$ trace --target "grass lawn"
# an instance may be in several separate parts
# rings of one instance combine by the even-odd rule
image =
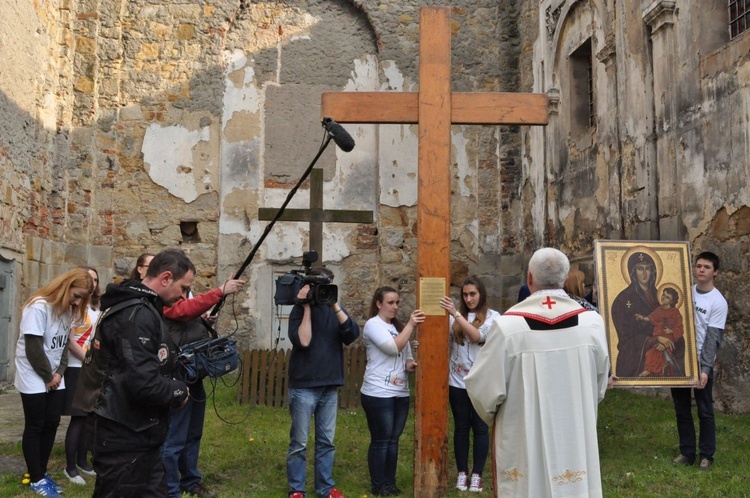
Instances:
[[[670,461],[677,453],[677,435],[671,401],[646,397],[622,390],[612,390],[600,406],[599,435],[604,497],[750,497],[750,415],[717,415],[717,458],[711,472],[701,472],[696,468],[674,467]],[[223,423],[209,404],[200,465],[206,484],[222,497],[286,497],[285,455],[288,443],[289,417],[286,409],[239,406],[234,403],[235,389],[219,386],[216,403],[220,417],[235,424]],[[349,497],[369,496],[369,480],[366,457],[369,435],[364,414],[360,408],[339,411],[336,440],[337,448],[334,475],[338,487]],[[401,439],[398,484],[404,491],[404,496],[412,496],[413,417]],[[68,484],[62,475],[64,464],[63,448],[58,444],[53,451],[50,472],[65,488],[64,497],[92,496],[93,482],[81,487]],[[0,496],[34,496],[18,475],[0,475]],[[450,464],[448,497],[469,496],[452,489],[455,477],[451,443],[449,443]],[[20,444],[0,446],[0,455],[21,455]],[[471,496],[492,496],[489,467],[485,472],[485,492]],[[307,495],[313,497],[311,457],[309,460]],[[312,456],[312,440],[308,454]]]

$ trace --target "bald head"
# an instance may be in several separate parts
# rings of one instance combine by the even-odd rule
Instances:
[[[570,264],[566,255],[557,249],[549,248],[541,248],[534,253],[529,261],[528,280],[528,285],[532,291],[547,289],[562,289],[564,285],[570,268]]]

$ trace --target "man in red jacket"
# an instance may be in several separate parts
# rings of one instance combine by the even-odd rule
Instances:
[[[205,416],[206,394],[202,378],[192,381],[186,380],[190,395],[186,404],[182,409],[171,411],[168,433],[162,449],[162,459],[165,467],[170,497],[179,498],[183,492],[200,497],[216,497],[202,482],[202,474],[198,471],[197,466]],[[209,337],[209,330],[201,316],[214,306],[225,296],[238,292],[246,281],[231,279],[224,284],[202,295],[188,298],[187,293],[180,298],[174,305],[164,307],[163,311],[173,342],[179,347],[191,342]]]

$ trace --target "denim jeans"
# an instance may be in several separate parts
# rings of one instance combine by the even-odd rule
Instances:
[[[676,413],[676,418],[679,437],[680,453],[693,462],[696,457],[696,439],[695,428],[692,413],[692,406],[691,393],[694,393],[698,413],[700,434],[698,450],[701,458],[705,457],[712,461],[714,456],[716,443],[715,436],[715,424],[712,391],[714,374],[712,368],[708,377],[708,381],[704,389],[682,388],[672,388],[671,391]]]
[[[332,475],[335,451],[334,441],[338,403],[337,386],[325,386],[324,387],[295,389],[289,389],[289,408],[292,421],[290,432],[290,443],[287,456],[287,475],[290,492],[300,491],[304,493],[306,484],[306,448],[311,419],[314,414],[315,422],[315,492],[321,496],[327,496],[334,485]]]
[[[489,427],[479,416],[473,406],[466,390],[449,385],[449,400],[454,420],[454,452],[458,471],[468,473],[469,433],[472,429],[474,438],[473,449],[473,462],[472,473],[482,474],[489,450]]]
[[[193,384],[188,384],[190,395],[186,405],[170,414],[169,428],[166,439],[161,449],[162,458],[165,468],[170,498],[180,498],[183,491],[189,491],[201,481],[202,477],[197,468],[205,415],[206,394],[202,379]]]
[[[409,396],[381,398],[361,394],[362,406],[365,412],[371,437],[371,441],[368,451],[368,461],[372,490],[374,491],[396,484],[396,474],[398,455],[398,442],[405,426],[408,415],[410,400]]]

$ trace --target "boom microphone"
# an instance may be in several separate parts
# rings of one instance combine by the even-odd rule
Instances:
[[[322,121],[322,125],[327,131],[337,146],[345,152],[353,150],[355,142],[351,135],[340,125],[332,119],[325,116]]]

